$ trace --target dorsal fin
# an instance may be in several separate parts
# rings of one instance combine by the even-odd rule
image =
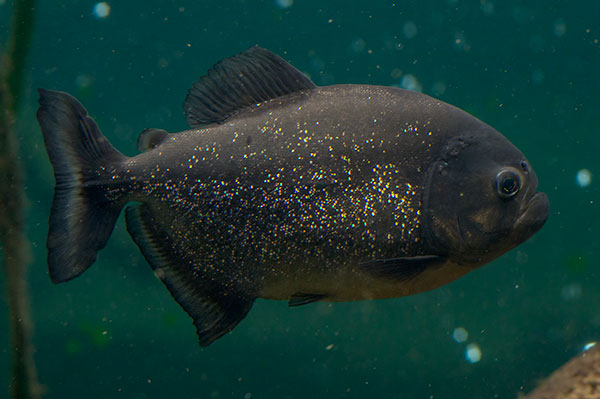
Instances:
[[[255,46],[233,57],[224,59],[218,63],[188,91],[184,104],[187,124],[192,128],[209,124],[222,122],[239,110],[246,107],[298,91],[314,89],[315,84],[301,72],[278,56],[268,50]]]
[[[167,138],[168,132],[164,130],[160,129],[152,128],[148,128],[141,132],[138,138],[137,145],[138,150],[142,152],[150,150],[158,146]]]

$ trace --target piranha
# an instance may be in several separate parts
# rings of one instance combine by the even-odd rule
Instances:
[[[40,89],[37,115],[56,180],[47,241],[49,276],[55,284],[73,279],[90,267],[106,244],[124,205],[127,229],[155,273],[194,322],[201,346],[207,346],[230,331],[246,316],[257,298],[287,300],[290,307],[321,301],[346,301],[401,297],[427,291],[442,286],[487,263],[527,240],[543,226],[550,210],[547,195],[537,191],[538,179],[527,158],[499,132],[462,110],[420,93],[389,87],[347,84],[319,87],[297,69],[266,49],[255,47],[218,63],[189,90],[183,107],[190,129],[176,134],[157,129],[145,129],[138,138],[139,155],[127,157],[112,146],[85,109],[73,96],[63,92]]]

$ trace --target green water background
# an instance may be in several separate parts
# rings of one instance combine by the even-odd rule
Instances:
[[[47,398],[308,398],[514,398],[600,336],[600,301],[598,263],[600,104],[598,99],[600,55],[600,3],[593,1],[332,1],[296,0],[287,8],[273,1],[148,1],[110,1],[111,15],[101,20],[92,13],[95,1],[40,1],[24,96],[17,126],[27,179],[28,233],[32,241],[33,262],[29,270],[35,326],[36,361]],[[247,318],[231,333],[207,349],[199,348],[193,325],[152,272],[126,232],[122,219],[95,265],[80,278],[55,287],[47,278],[45,244],[54,180],[35,117],[38,87],[63,90],[79,97],[114,146],[133,156],[138,133],[149,126],[178,131],[186,128],[181,106],[187,89],[218,60],[257,44],[273,50],[309,75],[318,84],[351,83],[401,85],[407,73],[416,77],[424,92],[461,107],[500,130],[528,156],[552,205],[547,225],[529,241],[490,264],[440,289],[408,298],[333,304],[320,303],[290,310],[284,302],[258,300]],[[9,344],[0,348],[0,387],[8,386]],[[5,39],[9,26],[10,2],[0,1],[0,38]],[[5,302],[0,308],[0,342],[8,343],[8,318]],[[575,176],[582,167],[592,172],[592,183],[586,187],[577,186]],[[483,356],[472,364],[464,356],[468,344],[477,344]],[[455,343],[451,334],[459,326],[470,333],[467,342]]]

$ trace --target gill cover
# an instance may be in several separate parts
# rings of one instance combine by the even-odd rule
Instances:
[[[430,167],[424,201],[426,234],[430,244],[435,247],[438,253],[446,254],[456,262],[466,264],[482,264],[488,262],[507,250],[519,244],[513,237],[512,231],[523,208],[523,203],[529,200],[529,192],[535,193],[537,186],[537,178],[531,169],[523,170],[524,155],[505,138],[493,129],[487,126],[482,129],[453,137],[445,145],[437,158]]]

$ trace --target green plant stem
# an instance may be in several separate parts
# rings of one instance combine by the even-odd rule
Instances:
[[[28,289],[26,278],[26,266],[28,262],[29,243],[24,234],[24,206],[23,175],[18,156],[18,144],[14,130],[21,90],[26,58],[33,29],[35,0],[16,0],[13,9],[12,30],[2,59],[0,81],[0,242],[3,252],[3,261],[6,277],[7,293],[10,317],[12,360],[12,374],[10,382],[10,395],[12,399],[41,398],[41,386],[39,385],[34,361],[32,340],[33,324],[31,319]]]

